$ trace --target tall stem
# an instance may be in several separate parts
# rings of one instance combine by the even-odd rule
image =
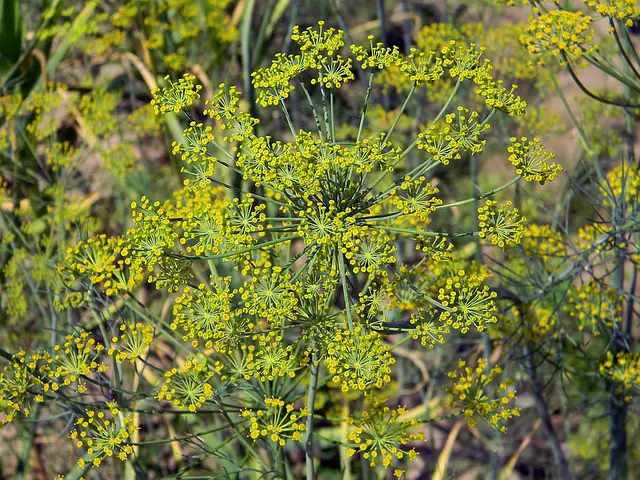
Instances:
[[[357,136],[356,141],[360,141],[362,133],[368,105],[370,97],[372,86],[374,76],[374,72],[373,68],[370,74],[366,93],[362,110],[360,120],[358,132]]]
[[[402,106],[401,107],[399,112],[390,128],[390,129],[387,133],[384,138],[383,143],[387,141],[395,129],[397,125],[408,105],[415,91],[416,87],[415,82],[411,88]]]
[[[313,441],[312,437],[313,433],[313,420],[315,399],[318,381],[319,361],[316,353],[314,353],[312,357],[310,380],[307,397],[307,410],[305,448],[306,466],[306,480],[314,480],[313,447]]]

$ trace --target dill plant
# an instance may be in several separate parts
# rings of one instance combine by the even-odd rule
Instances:
[[[211,93],[196,84],[196,75],[168,78],[151,103],[158,116],[183,113],[187,125],[172,151],[181,162],[185,185],[166,201],[145,197],[132,204],[134,228],[119,237],[98,234],[99,226],[88,224],[91,236],[65,251],[67,239],[55,249],[52,239],[70,235],[70,221],[91,222],[86,204],[68,195],[69,182],[50,187],[53,203],[44,216],[24,201],[11,173],[0,184],[3,209],[3,308],[10,317],[12,352],[1,350],[0,415],[1,425],[39,418],[38,409],[69,419],[69,443],[79,451],[69,479],[119,459],[130,476],[144,453],[170,443],[186,450],[180,472],[224,469],[226,475],[290,476],[296,449],[306,451],[306,477],[316,476],[320,449],[336,449],[346,478],[373,468],[381,475],[404,476],[425,440],[421,425],[456,416],[503,431],[508,420],[518,414],[512,382],[485,359],[458,362],[448,376],[446,415],[428,417],[388,399],[398,395],[400,352],[404,343],[446,351],[462,334],[472,341],[479,332],[525,372],[561,478],[600,469],[612,478],[625,478],[635,445],[628,439],[638,427],[631,410],[638,392],[638,355],[632,332],[636,318],[638,164],[633,143],[638,104],[638,57],[628,29],[639,16],[637,3],[629,0],[552,2],[510,0],[502,3],[533,6],[528,23],[498,25],[438,23],[422,28],[406,56],[373,40],[345,51],[342,31],[323,27],[293,30],[300,54],[280,53],[268,67],[256,70],[250,79],[264,113],[248,110],[237,87],[224,84]],[[185,0],[150,3],[123,2],[112,17],[96,2],[59,12],[62,23],[40,34],[42,40],[73,30],[75,14],[90,8],[100,12],[82,31],[84,46],[97,53],[127,50],[135,30],[144,57],[159,71],[179,71],[198,60],[193,54],[205,26],[219,44],[232,44],[238,32],[218,28],[230,23],[226,2],[207,2],[213,13],[205,19]],[[100,144],[121,121],[112,114],[117,101],[103,89],[77,103],[86,145],[55,139],[65,88],[49,83],[24,100],[17,94],[4,96],[0,105],[0,150],[16,159],[16,139],[26,134],[41,143],[47,170],[63,178],[97,144],[109,173],[126,178],[138,159],[128,145],[105,148]],[[553,213],[540,209],[526,183],[544,184],[558,178],[561,168],[538,139],[563,131],[556,115],[541,102],[558,94],[582,146]],[[513,179],[484,193],[474,185],[470,198],[455,199],[439,175],[467,160],[473,165],[483,154],[490,134],[501,140],[504,166],[512,165]],[[42,317],[53,319],[51,348],[22,347],[18,322],[37,308]],[[586,413],[576,432],[565,432],[568,450],[550,418],[552,408]],[[355,78],[365,78],[363,106],[351,122],[342,123],[343,91],[355,91]],[[591,91],[581,80],[586,65],[607,73],[624,90]],[[474,206],[478,228],[450,230],[441,221],[460,206]],[[573,78],[586,96],[571,108],[557,82],[561,72]],[[140,108],[124,126],[157,133],[158,123]],[[378,90],[406,95],[395,110],[387,110],[376,102]],[[481,245],[478,263],[468,261],[461,248],[469,240]],[[515,93],[514,81],[539,103],[529,106]],[[164,429],[145,419],[146,414],[176,421]],[[601,120],[624,122],[623,134],[602,126]],[[162,315],[150,304],[148,282],[158,289],[150,295],[163,304]],[[29,295],[45,290],[47,299],[31,303]],[[205,109],[198,111],[202,92],[208,96]],[[525,224],[521,211],[538,222]],[[608,33],[596,28],[608,22]]]
[[[277,55],[270,65],[251,74],[258,105],[279,109],[290,133],[281,140],[261,133],[263,122],[241,109],[240,91],[222,83],[202,113],[215,121],[215,129],[186,111],[200,99],[200,88],[190,73],[154,91],[153,106],[157,114],[184,112],[188,122],[183,141],[174,143],[174,153],[183,160],[184,187],[165,202],[144,198],[131,204],[134,225],[123,237],[94,236],[71,247],[57,270],[68,291],[60,307],[118,301],[147,322],[123,323],[105,311],[99,318],[101,335],[89,343],[86,330],[69,337],[64,352],[76,359],[73,368],[60,357],[39,353],[14,357],[1,378],[10,403],[2,403],[11,417],[30,413],[12,406],[36,392],[63,403],[68,387],[80,396],[73,402],[88,409],[71,436],[92,439],[77,443],[84,451],[78,468],[98,467],[107,456],[134,462],[137,448],[173,440],[141,440],[134,419],[143,403],[155,414],[210,415],[222,419],[222,426],[183,438],[236,474],[243,470],[242,450],[251,458],[251,468],[271,477],[285,476],[292,441],[304,447],[306,478],[315,478],[317,419],[343,426],[346,435],[338,443],[342,466],[348,477],[352,470],[349,457],[359,455],[382,475],[390,467],[401,477],[424,437],[419,424],[438,420],[412,415],[402,405],[391,410],[384,399],[393,394],[394,349],[413,339],[432,349],[454,335],[482,332],[497,320],[496,294],[487,286],[488,269],[458,257],[453,243],[474,236],[506,249],[521,241],[525,221],[510,204],[499,204],[489,198],[521,181],[551,181],[560,169],[534,140],[523,139],[503,152],[516,167],[512,180],[483,194],[445,203],[432,177],[434,170],[468,155],[482,155],[486,141],[482,137],[495,114],[520,115],[527,104],[492,76],[492,65],[479,48],[450,41],[438,49],[402,54],[373,40],[344,53],[344,33],[319,22],[317,27],[295,28],[291,37],[301,53]],[[451,414],[485,419],[494,429],[506,430],[502,422],[519,414],[511,384],[498,381],[499,366],[486,375],[486,359],[462,376],[452,373]],[[375,77],[389,67],[397,67],[412,85],[389,130],[364,134]],[[425,87],[449,88],[449,95],[418,136],[398,146],[390,140],[416,91]],[[354,140],[341,141],[336,135],[336,92],[355,78],[354,60],[368,75],[368,85]],[[477,231],[440,231],[430,227],[433,218],[453,208],[482,201]],[[136,296],[136,288],[146,281],[177,295],[166,298],[173,304],[172,322],[154,315]],[[296,128],[286,102],[295,89],[303,92],[315,129]],[[171,368],[153,354],[156,335],[176,346],[179,355]],[[230,450],[225,440],[215,451],[196,439],[227,428],[239,450]],[[484,108],[474,112],[455,102],[462,85],[474,89]],[[333,405],[343,405],[341,419],[331,416],[317,404],[319,395],[328,395]],[[31,386],[27,389],[9,383],[24,363]],[[224,182],[218,170],[226,169],[242,178],[241,188]],[[397,246],[411,245],[419,258],[415,263],[406,263]],[[101,400],[99,386],[113,392],[117,400]],[[408,165],[408,154],[417,154],[418,161]],[[62,383],[55,379],[70,371]]]

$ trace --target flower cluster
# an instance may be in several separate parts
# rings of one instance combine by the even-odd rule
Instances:
[[[108,369],[100,360],[100,355],[106,348],[90,336],[89,332],[83,330],[77,334],[66,336],[63,344],[55,346],[53,354],[38,370],[49,379],[44,386],[44,391],[56,391],[61,387],[76,385],[77,394],[87,392],[85,378],[93,373],[102,373]]]
[[[353,80],[353,58],[340,55],[345,33],[320,26],[294,30],[292,38],[300,51],[279,56],[251,76],[259,105],[279,107],[291,135],[278,139],[268,127],[258,129],[255,114],[246,113],[237,88],[221,84],[199,116],[188,112],[183,138],[173,144],[173,152],[181,161],[185,184],[164,202],[143,197],[131,205],[134,226],[121,237],[93,236],[69,249],[60,271],[69,290],[98,298],[122,296],[127,307],[143,279],[171,292],[172,311],[165,310],[175,342],[184,342],[187,351],[198,350],[198,356],[176,357],[176,367],[166,372],[155,392],[155,399],[173,405],[176,414],[200,412],[229,395],[248,424],[247,436],[279,450],[289,440],[300,441],[308,409],[297,409],[293,400],[313,374],[329,379],[323,387],[333,395],[362,395],[367,401],[391,385],[395,351],[384,339],[389,330],[433,347],[449,335],[482,332],[497,319],[496,293],[487,286],[488,270],[455,254],[450,237],[469,238],[476,234],[504,248],[518,242],[525,228],[516,211],[488,200],[480,210],[480,231],[442,232],[437,216],[445,208],[473,202],[473,198],[445,204],[432,169],[443,168],[453,159],[482,154],[486,146],[485,134],[495,114],[519,115],[526,105],[513,91],[491,76],[491,64],[483,58],[483,49],[466,42],[446,42],[429,51],[415,50],[407,57],[370,39],[368,46],[351,46],[355,61],[372,74],[395,69],[411,84],[404,106],[373,118],[366,104],[350,141],[337,138],[335,126],[335,91]],[[359,419],[353,419],[350,440],[370,463],[386,467],[396,460],[415,458],[416,452],[408,443],[423,440],[422,434],[409,432],[417,423],[404,418],[405,410],[376,405]],[[115,322],[106,349],[93,345],[81,360],[91,367],[78,375],[103,373],[97,352],[137,365],[149,352],[155,329],[142,323]],[[516,414],[514,409],[497,409],[493,402],[508,404],[515,394],[505,386],[497,396],[478,394],[500,373],[496,367],[488,376],[456,389],[458,406],[474,409],[495,425]],[[202,90],[188,73],[182,79],[154,92],[153,106],[157,116],[192,109]],[[406,119],[411,99],[422,83],[449,93],[449,98],[427,124]],[[286,106],[293,88],[300,88],[300,98],[309,102],[311,129],[298,129]],[[527,143],[513,149],[527,175],[554,176],[536,163],[541,151]],[[472,109],[452,102],[461,87],[466,91],[479,90]],[[417,138],[409,132],[412,124],[425,125]],[[414,267],[404,263],[406,251],[416,255]],[[313,101],[316,93],[323,105],[319,109]],[[469,391],[478,397],[468,404]]]
[[[196,78],[193,74],[184,74],[183,78],[174,83],[168,75],[164,79],[169,85],[162,88],[156,88],[151,92],[154,98],[151,103],[154,109],[155,114],[159,115],[172,112],[175,113],[179,112],[185,108],[191,106],[200,96],[199,92],[202,87],[194,83]]]
[[[111,403],[109,411],[110,415],[102,411],[87,410],[84,417],[77,418],[75,429],[70,432],[70,438],[75,441],[76,448],[85,449],[90,466],[99,467],[104,459],[115,456],[121,461],[125,461],[133,455],[133,447],[130,443],[131,439],[137,428],[131,415],[121,416],[114,403]],[[84,467],[87,461],[83,458],[78,461],[78,466]]]
[[[107,352],[110,355],[114,355],[116,362],[120,363],[126,361],[133,363],[138,359],[146,356],[154,337],[154,329],[153,325],[138,322],[134,323],[124,323],[120,325],[118,335],[111,338],[111,345]]]
[[[23,349],[14,354],[9,363],[5,365],[0,373],[0,429],[11,423],[19,414],[29,418],[32,410],[32,400],[43,402],[42,394],[31,395],[32,391],[43,383],[37,374],[37,370],[40,363],[48,359],[48,355],[35,353],[28,356]]]
[[[348,450],[348,454],[352,456],[358,453],[374,468],[380,461],[383,467],[388,467],[396,460],[401,460],[406,457],[410,460],[415,459],[418,454],[414,448],[409,446],[409,442],[425,441],[424,433],[410,433],[419,423],[414,419],[402,419],[408,412],[403,406],[392,410],[381,402],[375,404],[370,409],[363,411],[359,420],[349,416],[348,422],[353,429],[348,436],[348,440],[357,446]]]
[[[591,52],[595,47],[590,45],[594,35],[591,17],[579,11],[571,12],[566,10],[552,9],[532,20],[525,33],[520,38],[521,43],[526,47],[529,52],[537,56],[541,64],[545,63],[548,58],[558,58],[563,65],[569,59],[576,60]]]
[[[164,382],[157,395],[158,400],[164,400],[172,403],[176,408],[185,409],[191,412],[195,412],[202,407],[205,402],[212,399],[214,395],[213,387],[210,382],[213,376],[222,369],[222,365],[218,362],[211,367],[206,357],[189,357],[182,367],[178,368],[173,368],[164,374]]]
[[[637,1],[633,0],[584,0],[584,3],[592,9],[601,15],[619,20],[624,21],[626,27],[632,27],[634,19],[640,18],[640,7]]]
[[[526,255],[534,259],[541,260],[549,269],[554,261],[562,260],[566,254],[566,249],[561,234],[548,225],[528,224],[522,238],[522,247]]]
[[[525,181],[530,182],[539,182],[542,186],[545,182],[550,181],[557,177],[562,167],[554,162],[550,163],[548,161],[556,157],[554,154],[547,151],[545,146],[540,144],[540,139],[536,136],[532,141],[525,137],[518,139],[515,137],[510,137],[511,144],[508,148],[509,156],[509,161],[514,165],[517,174],[522,176]]]
[[[293,404],[286,404],[281,398],[271,398],[265,396],[264,400],[265,408],[258,410],[246,409],[242,411],[242,417],[249,419],[250,423],[249,431],[249,435],[252,439],[256,440],[260,438],[264,438],[282,447],[286,444],[287,440],[300,441],[302,438],[302,434],[306,429],[305,425],[303,421],[307,413],[307,409],[296,410]]]
[[[367,392],[371,387],[380,388],[390,381],[391,367],[395,362],[388,346],[383,343],[381,335],[374,332],[365,333],[361,326],[356,326],[352,332],[347,329],[335,332],[327,346],[327,355],[325,359],[325,364],[333,382],[340,385],[344,392],[352,390]]]
[[[484,204],[478,208],[478,217],[479,225],[481,230],[479,234],[480,238],[484,239],[489,238],[494,245],[498,245],[501,249],[505,250],[515,245],[519,244],[524,232],[524,226],[526,219],[520,216],[517,208],[513,208],[511,200],[503,203],[498,207],[498,202],[493,200],[487,200]]]
[[[487,421],[491,427],[505,433],[507,428],[501,423],[515,416],[519,416],[520,412],[517,407],[512,407],[508,405],[516,400],[515,392],[511,387],[512,381],[501,381],[496,389],[491,389],[490,385],[502,372],[502,368],[495,366],[489,369],[487,359],[479,359],[475,368],[468,366],[464,360],[458,361],[458,370],[449,372],[448,375],[454,384],[447,389],[449,396],[449,408],[460,408],[471,428],[477,423],[473,417],[477,415]]]

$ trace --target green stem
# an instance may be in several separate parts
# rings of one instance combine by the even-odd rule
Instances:
[[[455,207],[484,199],[502,191],[508,188],[519,181],[523,176],[519,175],[503,185],[483,194],[478,195],[467,199],[452,203],[436,206],[436,210]]]
[[[281,107],[283,112],[285,116],[286,121],[292,134],[294,140],[294,142],[296,138],[296,134],[295,129],[292,123],[292,121],[283,99],[281,99],[280,102]]]
[[[360,119],[358,132],[356,142],[358,142],[361,138],[362,133],[369,101],[375,72],[373,69],[370,74],[366,93]]]
[[[402,106],[401,107],[399,112],[389,130],[385,136],[382,143],[384,144],[389,138],[395,129],[405,110],[414,93],[416,88],[415,82],[411,87],[411,88]]]
[[[353,332],[353,322],[347,284],[345,268],[344,257],[340,251],[337,252],[340,272],[343,294],[344,299],[348,325],[350,332]],[[342,246],[341,241],[339,245],[340,249]]]
[[[188,259],[206,260],[227,258],[257,250],[265,247],[292,240],[299,237],[297,235],[291,235],[284,237],[261,243],[257,244],[253,246],[222,254],[208,255],[201,256],[197,255],[187,255],[171,254],[169,255],[175,258]]]
[[[312,355],[311,368],[311,372],[307,398],[307,411],[305,448],[306,470],[306,476],[307,480],[314,480],[313,443],[312,437],[313,433],[313,420],[315,400],[318,380],[319,363],[316,352]]]
[[[311,108],[315,123],[321,140],[325,141],[325,136],[320,122],[318,113],[313,102],[311,97],[303,82],[300,80],[300,85]]]

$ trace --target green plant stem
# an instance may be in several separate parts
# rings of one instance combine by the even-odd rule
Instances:
[[[459,238],[473,236],[478,234],[480,232],[462,232],[454,233],[431,231],[421,231],[396,227],[372,225],[373,228],[377,228],[388,231],[398,233],[402,233],[419,236],[434,236],[455,238]]]
[[[315,400],[318,380],[319,362],[316,352],[314,353],[311,362],[311,368],[307,399],[307,410],[305,447],[306,477],[307,480],[314,480],[314,471],[313,442],[312,438],[313,432],[313,420]]]
[[[336,141],[331,136],[330,124],[328,108],[325,90],[322,79],[322,74],[320,74],[319,81],[320,90],[322,99],[322,103],[324,118],[325,129],[327,133],[327,140],[330,142]]]
[[[340,251],[339,251],[342,246],[341,241],[339,244],[339,249],[337,253],[339,264],[340,274],[342,286],[343,296],[344,299],[348,325],[350,332],[354,332],[353,322],[350,303],[349,298],[347,281],[346,276],[344,257]]]
[[[323,131],[319,118],[319,116],[312,99],[310,95],[303,82],[300,79],[300,86],[304,93],[308,103],[310,106],[319,135],[322,141],[326,141],[326,137]]]
[[[361,113],[358,131],[357,135],[356,142],[360,141],[363,131],[366,114],[371,93],[374,76],[375,71],[372,69],[371,73],[369,74],[369,78],[367,88],[363,105]]]
[[[412,86],[395,119],[389,130],[385,136],[382,143],[384,144],[389,138],[392,134],[400,120],[410,101],[414,94],[416,87],[415,82]]]
[[[470,198],[456,202],[451,203],[437,206],[436,209],[437,210],[459,206],[478,201],[483,199],[494,195],[508,188],[518,182],[522,177],[521,175],[518,175],[508,182],[490,191],[483,194],[480,194]]]
[[[175,258],[188,259],[207,260],[229,258],[243,253],[247,253],[253,251],[269,246],[292,240],[299,237],[297,234],[288,236],[261,243],[257,244],[253,246],[222,254],[208,255],[201,256],[197,255],[188,255],[170,254],[169,256]]]
[[[286,121],[291,133],[294,140],[295,142],[296,136],[296,132],[287,108],[285,104],[283,99],[280,99],[280,102],[281,108],[285,116]]]

